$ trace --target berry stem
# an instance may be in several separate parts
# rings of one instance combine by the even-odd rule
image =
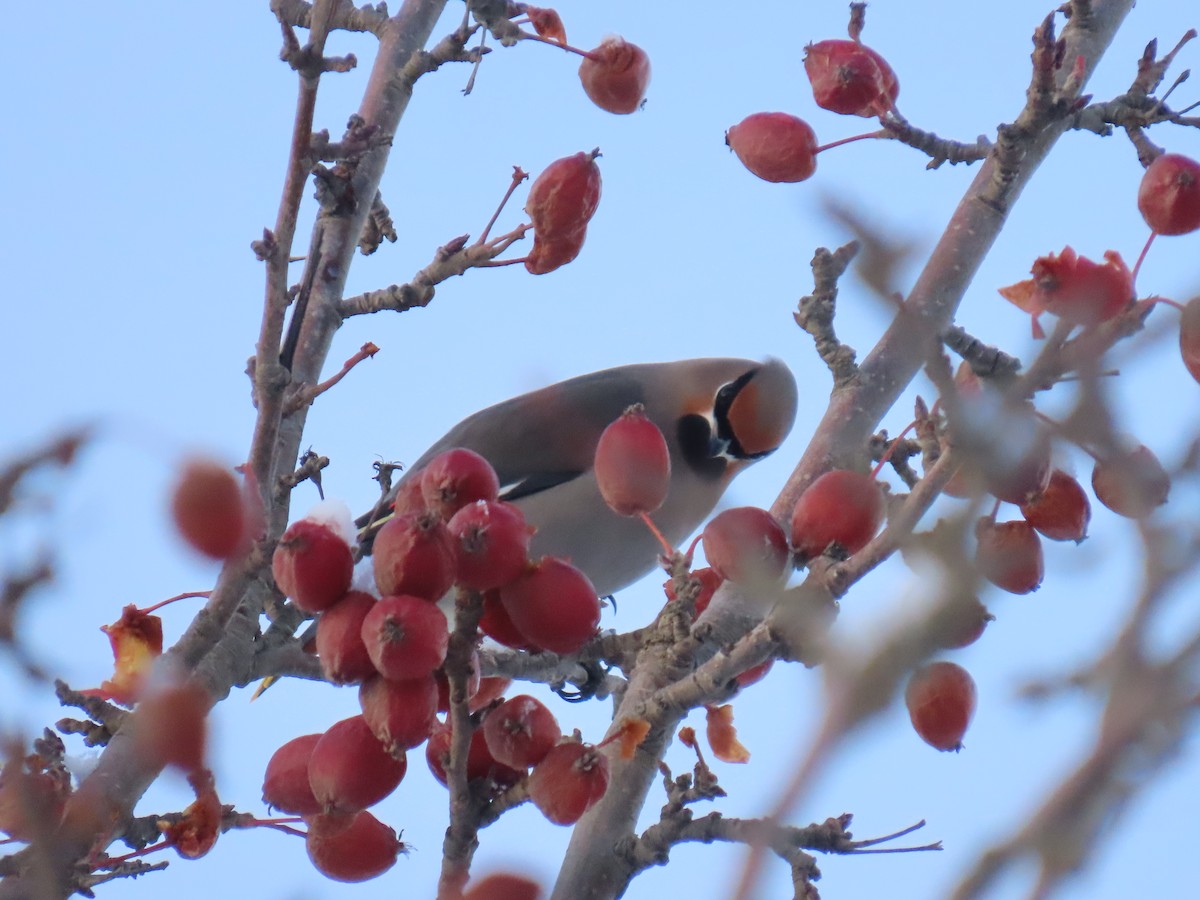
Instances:
[[[888,463],[899,443],[909,431],[913,430],[917,424],[915,420],[907,425],[897,437],[890,441],[887,449],[872,470],[870,474],[872,479],[877,480],[879,473],[884,465]]]
[[[1185,305],[1171,299],[1162,297],[1153,297],[1148,299],[1149,304],[1165,304],[1171,306],[1178,312],[1182,313]]]
[[[669,557],[673,555],[675,551],[673,548],[650,518],[648,513],[638,513],[641,519],[659,542],[664,551],[664,555]]]
[[[597,58],[593,53],[579,49],[570,45],[537,35],[526,32],[521,32],[522,39],[526,40],[530,40],[542,43],[571,52],[597,62]]]
[[[879,130],[874,132],[864,133],[834,141],[830,143],[818,146],[814,152],[818,154],[822,152],[839,146],[857,141],[868,139],[877,139],[886,138],[890,136],[886,130]]]
[[[1140,269],[1147,254],[1158,233],[1152,230],[1150,235],[1142,249],[1136,261],[1131,274],[1131,281],[1134,286],[1136,295],[1136,283]]]
[[[170,604],[180,600],[192,598],[210,598],[212,591],[198,591],[196,592],[185,592],[166,599],[143,609],[139,610],[140,613],[148,615]]]
[[[518,166],[514,166],[511,181],[496,210],[486,225],[475,244],[480,245],[485,243],[491,230],[517,186],[529,177],[527,173]]]

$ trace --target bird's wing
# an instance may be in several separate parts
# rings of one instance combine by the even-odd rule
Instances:
[[[581,376],[500,403],[469,416],[439,440],[406,472],[406,478],[414,476],[436,455],[454,447],[465,447],[483,455],[495,468],[502,488],[501,499],[516,500],[573,480],[591,468],[597,442],[602,431],[631,404],[643,401],[643,389],[631,371],[639,367],[625,367]]]

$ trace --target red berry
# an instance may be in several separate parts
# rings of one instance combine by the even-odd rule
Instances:
[[[362,591],[350,591],[340,600],[322,613],[317,624],[316,650],[325,678],[335,684],[357,683],[375,674],[376,669],[370,658],[362,637],[362,621],[376,604],[375,598]]]
[[[601,189],[601,175],[595,160],[600,155],[598,149],[590,152],[581,152],[554,161],[538,177],[531,186],[525,208],[533,225],[535,236],[547,241],[559,241],[585,228],[598,207]],[[482,496],[478,499],[495,499]]]
[[[466,448],[454,448],[438,455],[421,471],[419,480],[423,499],[428,509],[447,521],[462,507],[477,500],[496,500],[499,489],[499,482],[495,471],[489,462],[479,454]]]
[[[586,237],[586,228],[580,229],[550,238],[544,237],[535,232],[533,245],[524,262],[525,267],[530,274],[539,275],[551,272],[573,261],[579,255]]]
[[[502,602],[498,589],[483,593],[483,610],[478,629],[486,635],[504,646],[520,650],[536,650],[529,640],[516,628]]]
[[[1187,370],[1196,381],[1200,383],[1200,297],[1194,297],[1183,308],[1181,313],[1179,342],[1182,359]]]
[[[504,694],[512,684],[512,679],[500,676],[485,676],[480,679],[479,687],[469,702],[469,709],[473,713],[489,705]]]
[[[448,592],[454,583],[455,559],[453,543],[446,526],[433,513],[397,515],[384,524],[375,537],[372,552],[375,578],[378,589],[384,595],[409,594],[436,601]]]
[[[1042,492],[1021,505],[1021,511],[1026,521],[1044,536],[1052,540],[1081,542],[1086,536],[1091,511],[1087,496],[1077,480],[1062,470],[1054,469],[1046,487]]]
[[[482,592],[499,587],[511,581],[523,572],[527,566],[530,530],[520,510],[513,505],[500,501],[486,501],[481,500],[468,505],[457,512],[447,526],[454,542],[458,585]]]
[[[185,464],[173,489],[171,506],[175,524],[181,535],[193,548],[214,559],[227,559],[245,547],[247,535],[247,513],[241,485],[232,472],[217,462],[205,459],[192,459]]]
[[[1052,449],[1049,433],[1031,417],[1027,419],[1022,417],[1011,422],[1012,427],[1004,434],[1006,445],[1001,452],[989,455],[983,460],[984,480],[989,492],[998,499],[1018,506],[1043,493],[1049,484],[1053,472]]]
[[[846,554],[851,555],[864,547],[876,534],[884,518],[885,502],[881,486],[868,474],[847,470],[831,470],[818,477],[801,495],[794,508],[791,521],[792,543],[798,558],[806,560],[822,554],[832,544],[837,544]]]
[[[388,753],[396,757],[403,757],[404,751],[418,746],[430,736],[436,723],[438,703],[438,687],[433,676],[404,680],[393,680],[379,676],[363,681],[359,691],[359,700],[363,718],[376,738]]]
[[[723,511],[709,521],[702,534],[706,559],[720,576],[743,586],[767,588],[779,585],[785,577],[790,560],[790,552],[783,528],[768,512],[756,507],[735,507]]]
[[[598,107],[615,114],[630,114],[641,107],[650,78],[650,61],[644,50],[618,36],[609,36],[583,59],[579,69],[579,76],[586,94]]]
[[[289,526],[276,548],[272,562],[272,570],[278,588],[302,609],[308,612],[320,612],[337,602],[349,589],[353,572],[353,561],[350,546],[343,536],[329,523],[303,518]]]
[[[880,116],[893,108],[899,92],[898,80],[889,64],[874,50],[853,40],[825,40],[806,47],[804,65],[818,106],[840,114],[867,117]]]
[[[308,775],[308,765],[313,749],[320,738],[321,734],[309,734],[292,739],[277,749],[267,764],[264,779],[262,796],[265,804],[274,809],[291,815],[308,816],[321,812],[321,806],[313,794]]]
[[[309,761],[308,774],[314,796],[324,812],[353,813],[371,806],[388,796],[399,784],[406,772],[406,760],[403,754],[392,756],[372,732],[362,715],[336,722],[321,737],[313,748]]]
[[[608,784],[609,768],[607,759],[594,745],[569,742],[557,744],[534,768],[529,779],[530,798],[548,820],[556,824],[572,825],[604,795]]]
[[[1159,506],[1166,503],[1171,485],[1170,477],[1153,452],[1142,444],[1131,451],[1109,459],[1097,461],[1092,473],[1092,485],[1097,499],[1112,511],[1129,518],[1139,519],[1148,516]]]
[[[196,682],[152,684],[153,689],[141,698],[137,706],[138,724],[134,737],[139,753],[157,765],[174,765],[188,774],[205,767],[208,734],[207,719],[213,701],[206,689]]]
[[[956,598],[939,616],[935,624],[935,637],[939,646],[945,649],[961,649],[977,641],[989,623],[995,619],[984,605],[974,594],[964,593]]]
[[[665,500],[670,486],[671,461],[668,447],[660,429],[647,417],[642,404],[634,404],[605,428],[597,443],[594,464],[596,480],[601,494],[608,506],[620,515],[631,516],[656,511]]]
[[[61,818],[67,801],[71,794],[71,775],[62,763],[37,752],[23,756],[14,752],[9,754],[0,771],[0,831],[13,840],[25,842],[44,841],[47,833],[52,831]],[[16,750],[16,742],[9,745],[12,751]]]
[[[565,45],[567,40],[564,26],[560,17],[556,10],[549,8],[542,8],[530,5],[525,5],[525,12],[538,35]]]
[[[306,847],[311,861],[319,872],[332,880],[344,882],[361,882],[378,876],[390,869],[405,846],[393,829],[381,822],[368,812],[363,811],[348,816],[332,814],[317,815],[310,820],[306,841]]]
[[[446,618],[436,604],[412,595],[387,596],[375,604],[363,619],[361,634],[369,656],[378,671],[388,679],[401,680],[429,676],[442,665],[447,651],[449,635]]]
[[[1146,222],[1154,232],[1164,235],[1178,235],[1192,232],[1200,228],[1200,163],[1180,154],[1166,153],[1157,157],[1145,171],[1138,190],[1138,207]]]
[[[597,633],[600,617],[600,603],[594,588],[583,573],[568,563],[553,557],[545,557],[519,578],[500,589],[501,600],[513,624],[522,635],[537,647],[559,654],[573,654]]]
[[[1027,521],[996,522],[985,516],[976,525],[977,550],[976,565],[983,576],[998,587],[1014,594],[1026,594],[1036,590],[1041,585],[1044,575],[1044,566],[1041,542],[1036,531]]]
[[[1110,250],[1104,253],[1105,263],[1097,263],[1077,253],[1068,245],[1060,254],[1049,254],[1034,261],[1031,271],[1034,277],[1000,289],[1000,294],[1033,317],[1035,338],[1043,336],[1038,318],[1043,311],[1056,316],[1072,325],[1091,326],[1112,318],[1127,309],[1134,299],[1132,274],[1119,254]]]
[[[803,120],[784,112],[764,112],[752,114],[727,130],[725,140],[746,168],[761,179],[774,183],[791,183],[803,181],[812,176],[816,168],[817,141],[812,128]]]
[[[463,896],[463,900],[539,900],[543,895],[540,885],[528,877],[514,873],[498,872],[489,875],[471,884]]]
[[[766,676],[772,668],[774,661],[773,659],[768,659],[762,663],[745,670],[735,677],[738,688],[742,689],[756,683]]]
[[[552,712],[534,697],[522,694],[509,699],[489,713],[482,727],[485,740],[492,755],[498,762],[516,769],[528,768],[538,764],[562,737],[561,730]]]
[[[503,789],[515,784],[524,777],[525,773],[499,763],[491,754],[481,729],[477,728],[473,733],[469,746],[467,764],[467,777],[469,781],[485,779],[496,789]],[[437,724],[426,745],[426,760],[434,777],[443,785],[447,784],[446,770],[448,765],[452,730],[448,724]]]
[[[712,566],[693,570],[689,575],[700,582],[700,589],[695,602],[695,613],[696,617],[702,614],[707,608],[715,592],[723,582],[723,579]],[[668,580],[664,585],[664,590],[669,601],[675,601],[676,595],[672,580]]]
[[[941,661],[926,664],[913,673],[906,689],[905,700],[914,730],[925,742],[942,751],[960,751],[962,738],[973,716],[976,703],[976,691],[973,679],[963,668],[953,663]]]

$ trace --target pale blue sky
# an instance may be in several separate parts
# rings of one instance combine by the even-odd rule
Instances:
[[[648,50],[655,70],[644,112],[621,118],[593,108],[579,88],[574,57],[532,43],[487,57],[470,98],[460,95],[469,71],[454,65],[420,81],[382,186],[401,240],[354,264],[350,292],[406,281],[450,237],[482,228],[517,163],[534,174],[555,158],[599,145],[605,190],[581,258],[555,274],[532,278],[520,267],[471,272],[442,286],[429,309],[350,320],[336,337],[329,373],[368,339],[383,350],[315,404],[305,443],[333,460],[325,488],[359,510],[373,503],[372,460],[411,460],[463,415],[536,385],[614,364],[713,355],[785,358],[803,386],[798,426],[780,452],[739,481],[727,500],[768,506],[822,411],[830,379],[790,314],[809,287],[811,251],[849,236],[821,210],[834,197],[919,251],[897,287],[905,290],[971,176],[963,166],[928,172],[915,150],[862,141],[821,156],[815,178],[801,185],[769,185],[749,175],[723,145],[723,130],[752,111],[785,110],[806,118],[824,143],[871,127],[815,108],[800,66],[805,42],[844,35],[846,3],[657,4],[617,1],[560,5],[570,41],[589,48],[614,31]],[[29,527],[0,526],[0,567],[7,571],[50,536],[62,554],[57,583],[28,608],[23,629],[39,658],[78,688],[99,684],[111,665],[99,625],[116,619],[122,606],[209,587],[216,573],[174,540],[163,509],[179,454],[201,448],[234,463],[245,457],[253,414],[244,367],[257,335],[263,275],[248,246],[275,217],[294,103],[295,77],[277,58],[280,33],[263,0],[206,4],[75,4],[54,17],[32,3],[8,9],[8,87],[0,96],[10,222],[0,245],[8,278],[0,403],[8,412],[0,456],[83,421],[98,422],[100,438],[68,476],[40,482],[55,504]],[[1047,544],[1047,583],[1032,597],[985,596],[999,618],[979,644],[955,656],[976,676],[981,705],[961,755],[938,754],[914,737],[899,703],[844,752],[799,813],[799,824],[853,811],[857,837],[885,834],[926,818],[913,842],[945,841],[944,853],[821,859],[823,898],[914,900],[942,895],[979,850],[1011,829],[1091,741],[1094,710],[1082,696],[1034,707],[1012,699],[1018,683],[1084,662],[1118,621],[1136,582],[1132,526],[1095,507],[1091,540],[1080,547]],[[1016,114],[1024,99],[1031,31],[1055,3],[962,4],[941,0],[877,1],[863,36],[898,72],[901,110],[917,125],[968,141]],[[1133,205],[1140,171],[1128,140],[1070,133],[1038,174],[964,303],[960,323],[1028,359],[1029,320],[998,297],[994,288],[1024,278],[1034,257],[1070,244],[1087,256],[1116,248],[1132,265],[1147,232]],[[378,811],[417,850],[382,879],[359,886],[335,885],[312,872],[300,841],[272,832],[227,835],[200,863],[173,860],[167,873],[101,888],[101,898],[365,898],[433,896],[446,800],[416,751],[404,784]],[[1193,738],[1187,756],[1132,806],[1095,866],[1061,895],[1073,898],[1184,897],[1200,875],[1193,810],[1200,785]],[[820,673],[782,665],[735,704],[739,734],[755,756],[748,767],[719,766],[726,815],[762,815],[806,744],[819,699]],[[354,712],[353,690],[288,683],[250,707],[240,691],[215,713],[217,786],[224,801],[258,811],[262,769],[275,746]],[[1173,464],[1200,421],[1200,393],[1166,342],[1119,353],[1127,427]],[[736,850],[688,847],[634,883],[626,897],[722,897],[742,860]],[[1155,35],[1169,48],[1190,25],[1188,4],[1140,2],[1088,90],[1107,98],[1127,88],[1144,43]],[[486,833],[476,866],[522,865],[550,880],[569,833],[522,807]],[[899,564],[876,571],[845,600],[836,633],[852,643],[883,632],[921,592]],[[316,123],[337,135],[358,103],[373,53],[373,37],[334,35],[328,52],[359,54],[359,70],[323,80]],[[1196,293],[1198,235],[1159,241],[1142,272],[1140,290],[1183,299]],[[48,689],[25,681],[0,659],[0,731],[39,728],[61,715]],[[862,353],[886,325],[881,309],[855,279],[844,281],[838,329]],[[642,625],[661,601],[655,576],[621,596],[619,627]],[[187,786],[169,776],[144,799],[141,812],[184,806]],[[557,705],[560,723],[599,737],[603,709]],[[1156,127],[1152,139],[1200,158],[1200,135]],[[179,635],[192,611],[184,603],[163,612],[168,641]],[[787,897],[787,872],[774,863],[764,898]],[[894,433],[910,419],[911,393],[884,422]],[[1179,492],[1165,515],[1196,509],[1196,493]],[[1191,610],[1176,608],[1175,627],[1196,628],[1194,587]],[[1012,879],[994,897],[1022,897],[1029,882]],[[298,514],[317,499],[306,486],[295,495]],[[1191,81],[1173,98],[1182,106],[1199,96]],[[1200,42],[1184,51],[1180,67],[1200,61]],[[1068,451],[1063,461],[1087,476],[1085,459]],[[682,771],[689,756],[673,746],[667,760]],[[518,222],[522,192],[499,226]],[[302,253],[313,207],[308,202],[297,251]],[[453,3],[437,34],[458,23]],[[646,807],[653,816],[663,799],[656,787]]]

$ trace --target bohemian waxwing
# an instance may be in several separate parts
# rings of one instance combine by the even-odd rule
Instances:
[[[735,476],[776,449],[791,430],[797,407],[797,388],[791,372],[781,361],[714,358],[623,366],[576,377],[491,406],[464,419],[413,463],[393,490],[389,503],[441,452],[459,446],[478,452],[495,467],[501,486],[500,498],[515,503],[536,530],[531,543],[531,559],[550,554],[570,561],[588,576],[600,595],[612,594],[654,569],[661,549],[642,521],[612,512],[602,500],[593,471],[593,460],[599,436],[630,404],[643,403],[647,417],[660,427],[671,453],[671,481],[667,499],[651,518],[674,547],[704,523]]]

